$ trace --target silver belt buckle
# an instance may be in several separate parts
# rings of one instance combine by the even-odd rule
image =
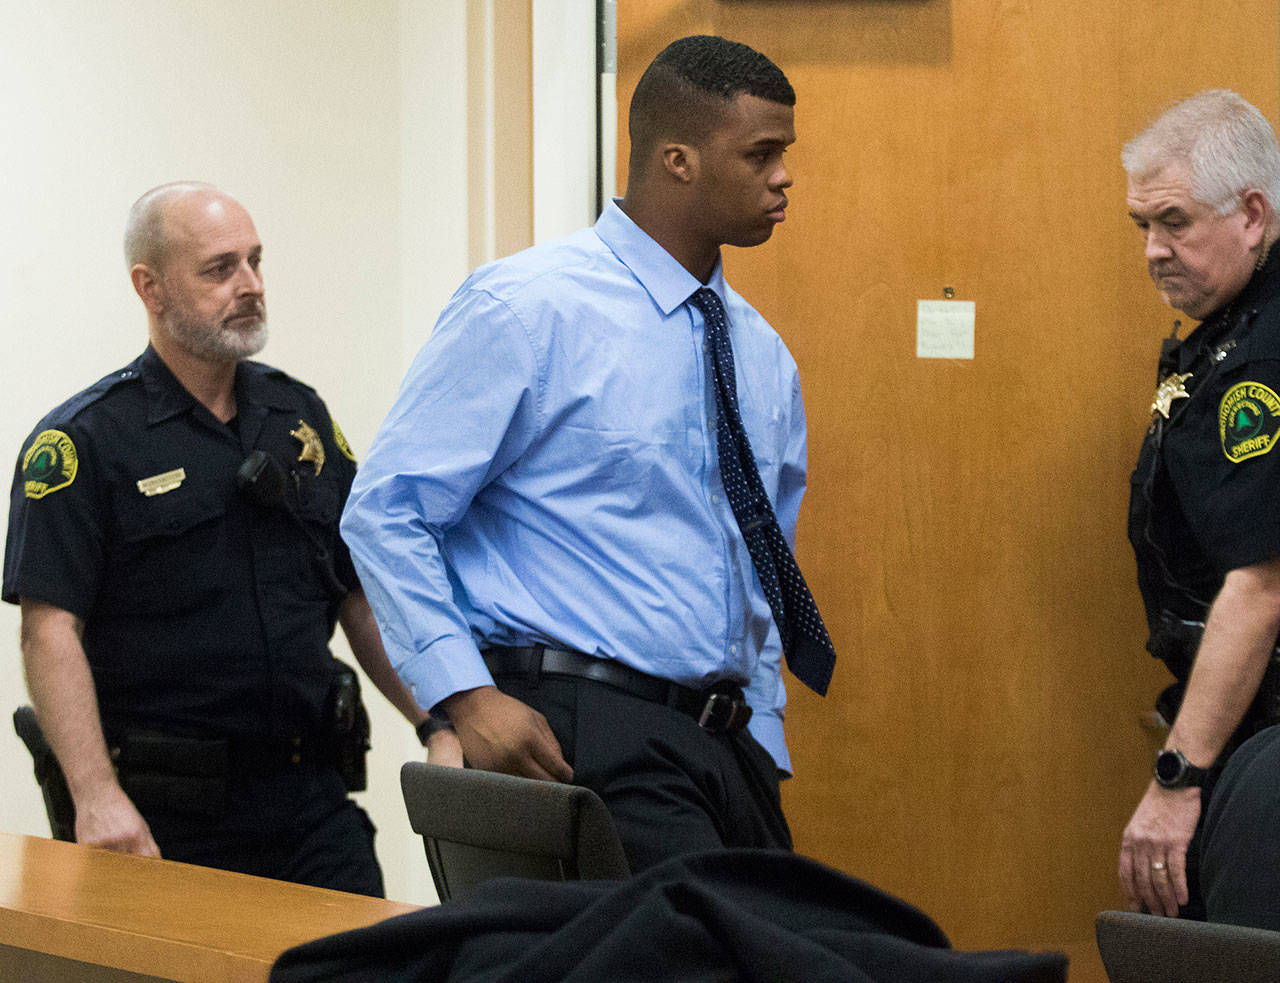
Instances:
[[[716,715],[718,706],[721,706],[723,701],[732,699],[725,694],[721,693],[712,693],[708,697],[701,713],[698,719],[698,726],[708,729],[711,722]]]
[[[735,729],[735,725],[744,724],[750,719],[751,710],[746,705],[741,695],[718,692],[709,693],[697,721],[699,726],[714,733],[722,733]]]

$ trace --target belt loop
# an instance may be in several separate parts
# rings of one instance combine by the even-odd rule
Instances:
[[[534,657],[531,661],[529,673],[529,684],[532,688],[536,688],[540,687],[545,652],[547,647],[543,644],[535,644],[532,648]]]

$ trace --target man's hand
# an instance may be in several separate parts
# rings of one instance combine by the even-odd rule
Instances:
[[[77,841],[86,845],[147,856],[160,856],[147,824],[119,785],[103,736],[93,680],[81,640],[85,628],[82,620],[68,611],[24,596],[21,600],[21,645],[28,687],[40,726],[64,773],[76,812],[75,832]]]
[[[160,852],[153,839],[148,825],[123,791],[116,785],[87,801],[77,801],[75,830],[77,843],[118,852],[159,858]]]
[[[1180,905],[1186,904],[1189,898],[1186,871],[1187,849],[1200,816],[1201,789],[1193,787],[1172,790],[1161,788],[1153,779],[1123,834],[1118,873],[1121,886],[1129,900],[1131,910],[1141,910],[1143,906],[1153,914],[1177,917]]]
[[[455,730],[451,729],[443,729],[430,734],[426,742],[427,758],[428,762],[432,764],[454,767],[464,767],[464,757],[462,747]]]
[[[1217,760],[1254,698],[1280,631],[1280,559],[1230,570],[1210,609],[1183,700],[1164,747],[1179,749],[1193,764],[1206,769]],[[1177,916],[1179,904],[1187,903],[1186,852],[1200,816],[1200,788],[1165,790],[1152,781],[1124,832],[1118,870],[1120,882],[1133,907],[1144,904],[1151,913]]]
[[[564,782],[572,782],[573,770],[564,759],[559,745],[544,716],[518,700],[501,693],[495,686],[485,686],[451,695],[444,703],[468,763],[475,768],[537,779]]]

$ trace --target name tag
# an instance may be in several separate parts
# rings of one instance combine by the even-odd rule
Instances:
[[[146,497],[151,497],[169,492],[179,487],[186,477],[184,468],[178,468],[173,470],[138,480],[136,484],[139,491]]]

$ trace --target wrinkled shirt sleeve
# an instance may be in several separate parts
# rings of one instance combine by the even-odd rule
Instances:
[[[491,683],[440,551],[445,532],[463,516],[482,487],[519,457],[534,435],[537,367],[531,340],[511,310],[484,291],[469,288],[469,281],[454,295],[415,361],[352,486],[341,529],[378,622],[390,660],[422,706],[429,708],[453,693]]]

